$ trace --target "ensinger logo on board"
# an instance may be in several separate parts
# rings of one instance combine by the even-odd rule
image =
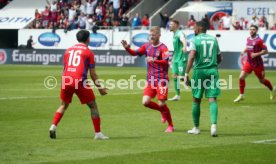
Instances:
[[[107,42],[107,38],[104,34],[98,33],[91,33],[90,36],[90,41],[89,46],[94,47],[100,47],[104,46]]]
[[[48,47],[55,46],[59,44],[61,40],[59,35],[56,34],[51,32],[45,32],[47,33],[42,33],[38,38],[39,43],[43,45]]]
[[[7,55],[5,51],[1,49],[0,50],[0,64],[5,64],[5,63],[7,59]]]
[[[132,42],[135,46],[140,47],[144,44],[148,42],[149,42],[149,34],[147,33],[138,33],[140,34],[136,34],[134,37],[133,35]]]

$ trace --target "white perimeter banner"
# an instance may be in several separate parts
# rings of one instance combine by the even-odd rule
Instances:
[[[133,48],[136,48],[148,41],[148,30],[138,30],[126,31],[98,30],[97,34],[91,33],[90,38],[90,43],[89,45],[92,50],[123,50],[123,47],[121,45],[121,40],[125,40],[132,45]],[[73,30],[66,33],[62,30],[58,30],[54,33],[50,30],[41,30],[26,29],[19,30],[18,39],[18,45],[26,45],[28,38],[32,35],[35,43],[34,48],[41,49],[66,49],[71,46],[77,43],[76,36],[77,30]],[[208,31],[207,33],[213,36],[218,36],[219,34],[218,40],[220,47],[221,51],[226,52],[238,52],[244,50],[246,44],[246,40],[249,35],[249,31]],[[276,52],[276,31],[260,31],[259,34],[260,38],[262,38],[266,44],[269,52]],[[172,32],[164,30],[162,30],[161,38],[160,41],[167,45],[170,51],[173,51],[172,38]],[[184,30],[188,41],[188,46],[190,41],[194,36],[194,32],[190,30]]]

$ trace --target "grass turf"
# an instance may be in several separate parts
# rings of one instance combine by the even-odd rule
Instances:
[[[215,138],[210,137],[210,120],[207,99],[203,100],[201,111],[201,134],[197,136],[185,134],[187,130],[193,127],[191,113],[191,92],[186,90],[181,92],[181,101],[175,102],[168,102],[172,115],[176,131],[171,134],[164,133],[166,125],[161,124],[159,113],[146,108],[141,105],[142,91],[134,86],[133,90],[116,88],[109,91],[108,95],[102,97],[95,91],[102,120],[102,131],[112,139],[105,141],[93,141],[93,129],[88,108],[84,105],[80,105],[78,98],[74,97],[73,101],[58,127],[56,140],[49,139],[48,130],[54,113],[60,102],[59,97],[59,84],[55,89],[49,90],[44,87],[44,78],[48,76],[54,76],[60,81],[62,66],[43,66],[1,65],[0,70],[0,124],[1,128],[0,135],[0,163],[134,163],[263,163],[276,163],[276,141],[258,143],[252,143],[255,141],[276,139],[276,100],[270,101],[268,89],[261,85],[253,74],[247,78],[246,100],[237,104],[232,101],[238,94],[238,80],[239,70],[220,70],[221,78],[227,79],[230,74],[233,78],[233,89],[227,90],[222,90],[222,94],[218,100],[219,109],[218,126],[219,137]],[[137,79],[144,79],[146,72],[145,68],[128,68],[98,67],[97,72],[101,79],[127,79],[133,74],[137,75]],[[276,86],[276,71],[267,71],[266,76]],[[174,95],[172,81],[170,87],[169,97]]]

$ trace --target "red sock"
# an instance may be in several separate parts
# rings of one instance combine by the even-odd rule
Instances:
[[[170,111],[167,105],[165,105],[161,108],[164,110],[164,114],[166,115],[166,120],[167,118],[168,125],[173,126],[172,120],[171,116]]]
[[[241,80],[240,78],[239,82],[240,92],[240,94],[244,94],[244,90],[245,86],[246,85],[245,80]]]
[[[100,120],[101,122],[100,117],[95,118],[91,117],[92,118],[93,126],[94,124],[94,129],[96,133],[101,132],[100,125]]]
[[[152,101],[151,102],[145,105],[144,106],[154,110],[157,110],[161,112],[161,110],[162,110],[158,104]]]
[[[57,126],[63,116],[63,114],[58,112],[56,112],[54,116],[52,124],[56,125]]]
[[[271,90],[272,92],[273,88],[269,80],[265,79],[264,80],[264,84],[268,89],[269,87],[270,92]]]

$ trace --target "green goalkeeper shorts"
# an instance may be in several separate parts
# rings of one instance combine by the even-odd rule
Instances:
[[[218,70],[213,68],[214,69],[198,69],[193,71],[193,75],[191,80],[191,84],[193,97],[200,99],[202,98],[204,91],[205,93],[205,97],[208,98],[215,98],[220,95],[219,77]]]
[[[175,74],[179,76],[184,76],[186,68],[186,60],[185,62],[181,61],[182,62],[173,62],[172,69],[173,74]]]

